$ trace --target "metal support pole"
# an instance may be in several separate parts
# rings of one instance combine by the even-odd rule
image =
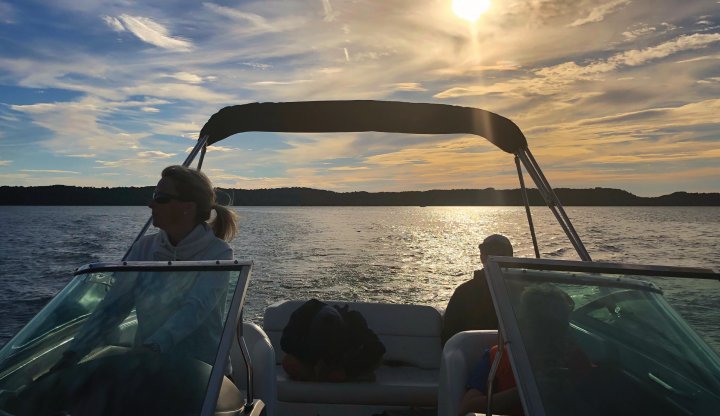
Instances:
[[[190,166],[190,165],[199,152],[205,147],[209,139],[209,135],[206,135],[199,138],[196,144],[189,154],[186,159],[183,163],[182,166],[186,167]]]
[[[557,207],[562,215],[563,217],[567,219],[567,224],[572,233],[576,236],[578,241],[585,251],[585,248],[580,239],[579,235],[576,231],[565,211],[563,206],[560,202],[554,191],[550,186],[544,174],[540,168],[537,162],[532,154],[529,149],[525,149],[526,153],[529,159],[534,165],[538,167],[537,171],[542,179],[547,185],[547,187],[556,202]],[[586,250],[585,252],[588,257],[588,261],[591,261],[589,255]]]
[[[202,148],[200,156],[198,163],[197,170],[200,171],[203,163],[207,148],[207,145],[206,145],[202,147]]]
[[[487,404],[486,415],[492,415],[492,400],[494,392],[493,391],[493,386],[496,374],[500,364],[505,349],[504,340],[501,329],[498,329],[498,339],[497,348],[498,348],[489,372],[487,382]]]
[[[571,223],[560,202],[542,173],[540,168],[536,161],[532,159],[527,148],[518,152],[517,156],[520,158],[528,173],[532,178],[551,211],[555,216],[558,222],[563,229],[582,261],[592,261],[580,238]]]
[[[527,190],[525,186],[524,178],[518,155],[516,153],[515,158],[515,162],[518,173],[519,181],[521,186],[522,194],[529,226],[535,254],[536,258],[540,258],[539,248],[536,236],[529,203],[529,199],[527,194]]]
[[[243,324],[242,311],[238,321],[236,331],[237,339],[243,359],[246,371],[246,407],[252,406],[254,401],[253,388],[253,368],[249,352],[243,334]]]

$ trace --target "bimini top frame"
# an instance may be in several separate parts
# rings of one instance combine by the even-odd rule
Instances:
[[[525,137],[517,125],[510,120],[495,113],[475,108],[438,104],[360,100],[356,101],[320,101],[269,103],[254,103],[225,107],[211,117],[202,129],[197,144],[182,165],[189,166],[197,155],[202,154],[197,166],[200,170],[207,147],[237,133],[253,131],[270,132],[317,133],[326,132],[377,132],[423,134],[472,134],[483,137],[505,152],[514,154],[537,258],[539,253],[533,227],[520,163],[522,163],[582,260],[591,261],[589,255],[558,199],[530,151]],[[149,220],[137,238],[141,237],[150,225]]]

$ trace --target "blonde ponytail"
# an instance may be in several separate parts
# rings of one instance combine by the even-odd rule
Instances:
[[[236,235],[238,231],[237,220],[238,217],[236,213],[230,209],[224,206],[215,204],[213,207],[216,212],[216,216],[210,224],[216,237],[228,241],[232,240]]]

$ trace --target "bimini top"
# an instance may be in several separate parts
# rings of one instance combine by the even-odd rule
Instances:
[[[211,117],[201,130],[200,137],[209,135],[208,146],[237,133],[253,131],[276,132],[360,132],[367,131],[422,134],[474,134],[483,137],[506,152],[513,153],[528,146],[526,138],[517,126],[511,120],[491,112],[475,108],[438,104],[361,100],[355,101],[321,101],[266,103],[254,103],[225,107]]]

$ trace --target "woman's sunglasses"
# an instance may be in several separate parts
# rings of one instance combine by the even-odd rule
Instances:
[[[165,204],[171,201],[172,200],[182,200],[176,195],[170,194],[159,191],[154,191],[152,195],[152,200],[157,203],[161,204]]]

